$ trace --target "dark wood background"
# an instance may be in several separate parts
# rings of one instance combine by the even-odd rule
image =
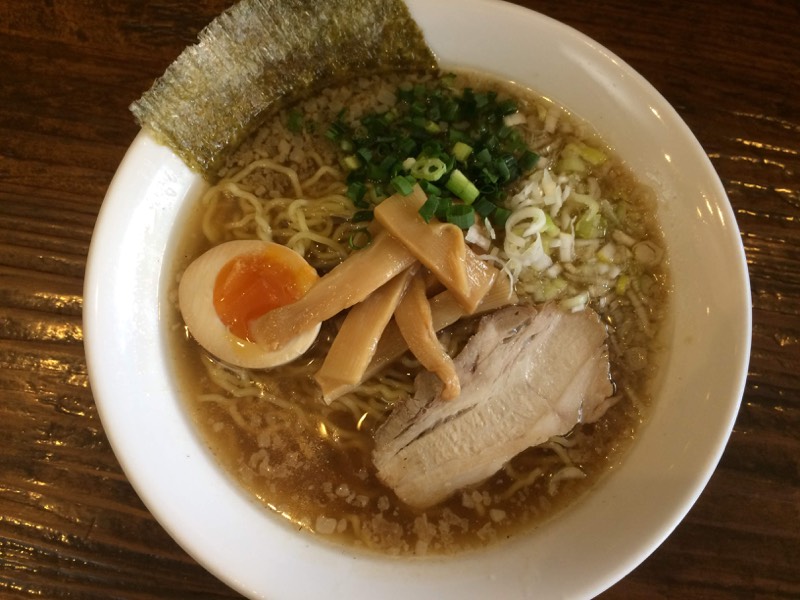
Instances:
[[[88,244],[105,191],[137,128],[127,108],[214,16],[231,4],[230,0],[0,0],[0,598],[233,598],[238,596],[190,559],[152,518],[127,482],[106,440],[88,384],[82,341],[82,285]],[[692,128],[717,168],[735,210],[750,268],[754,309],[753,349],[746,391],[732,437],[715,475],[688,517],[652,556],[602,598],[800,598],[800,184],[800,3],[796,0],[603,2],[526,0],[521,3],[578,28],[625,59],[662,92]]]

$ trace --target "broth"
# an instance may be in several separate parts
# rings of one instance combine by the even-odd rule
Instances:
[[[668,280],[665,260],[627,276],[632,283],[623,289],[618,278],[610,285],[583,281],[585,274],[578,269],[560,289],[552,289],[553,277],[523,272],[516,285],[523,302],[557,301],[579,290],[591,290],[591,304],[608,326],[611,373],[620,400],[595,424],[578,426],[569,434],[519,454],[490,479],[422,512],[409,508],[377,479],[370,457],[373,433],[395,405],[413,391],[413,378],[420,366],[408,355],[352,392],[326,406],[313,379],[336,332],[337,319],[324,323],[317,341],[305,355],[291,363],[271,370],[249,371],[224,365],[200,348],[186,332],[176,310],[173,346],[184,399],[201,435],[225,471],[269,509],[300,527],[347,545],[394,555],[448,554],[476,548],[520,533],[548,519],[585,494],[622,459],[647,415],[659,356],[658,330],[667,312]],[[347,108],[346,118],[356,121],[369,110],[388,110],[394,102],[393,90],[406,80],[427,83],[422,77],[396,75],[361,80],[327,90],[279,114],[244,145],[219,175],[228,178],[257,161],[270,161],[264,170],[255,170],[199,205],[179,235],[179,254],[174,269],[177,275],[202,251],[224,240],[263,236],[264,219],[275,242],[300,245],[310,263],[322,271],[329,269],[351,250],[346,245],[357,227],[348,218],[354,212],[342,190],[343,177],[325,169],[339,167],[341,153],[325,136],[326,127]],[[551,166],[567,140],[583,140],[595,147],[603,147],[587,126],[546,100],[520,88],[479,75],[460,73],[456,83],[478,90],[494,89],[517,100],[527,117],[526,134]],[[661,246],[653,193],[628,173],[623,163],[604,147],[608,160],[590,173],[603,198],[611,202],[622,229],[632,239]],[[328,224],[311,212],[303,219],[311,229],[317,228],[337,244],[321,244],[316,236],[299,235],[291,220],[310,205],[294,198],[295,183],[274,165],[291,165],[303,187],[330,205]],[[475,318],[458,322],[442,334],[442,342],[454,355],[475,328]],[[247,194],[232,194],[233,187]]]

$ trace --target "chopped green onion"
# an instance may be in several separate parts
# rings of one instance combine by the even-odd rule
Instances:
[[[484,179],[488,184],[492,184],[494,186],[499,180],[499,176],[492,170],[488,168],[482,168],[480,173]]]
[[[464,132],[454,127],[451,127],[448,132],[448,139],[453,142],[461,142],[465,143],[469,142],[471,138]]]
[[[499,158],[494,162],[495,172],[501,181],[505,182],[509,181],[511,177],[511,173],[509,168],[506,162],[503,158]]]
[[[489,102],[490,97],[489,93],[476,93],[473,95],[476,108],[480,108],[486,106]]]
[[[366,175],[369,180],[377,182],[378,181],[385,181],[389,175],[389,171],[380,165],[371,162],[367,164]]]
[[[391,181],[391,183],[398,192],[404,196],[407,196],[412,193],[413,189],[413,184],[409,182],[407,178],[401,175],[394,177]]]
[[[478,213],[481,217],[485,218],[492,214],[496,210],[496,205],[482,197],[479,197],[472,205],[476,213]]]
[[[429,196],[424,204],[420,208],[418,212],[423,219],[427,223],[434,217],[438,209],[440,200],[437,196]]]
[[[425,125],[425,130],[429,133],[439,133],[441,130],[440,126],[435,122],[431,120],[429,120]]]
[[[363,183],[358,181],[355,181],[348,184],[347,195],[356,206],[367,205],[364,201],[364,197],[366,193],[366,187]]]
[[[437,196],[441,196],[442,190],[434,184],[424,180],[420,180],[419,184],[423,191],[429,196],[433,195]]]
[[[505,116],[517,112],[518,109],[515,101],[511,99],[508,99],[498,104],[497,108],[500,115]]]
[[[495,224],[501,227],[504,227],[506,222],[511,215],[511,211],[503,207],[497,206],[493,214],[493,220]]]
[[[527,171],[535,166],[539,159],[539,155],[534,152],[529,150],[525,150],[522,155],[518,162],[519,166],[522,171]]]
[[[422,150],[421,154],[426,156],[433,157],[440,155],[443,151],[443,147],[441,143],[433,139],[429,139],[422,146]]]
[[[424,158],[416,161],[411,169],[411,173],[416,179],[420,179],[428,181],[437,181],[446,173],[447,167],[441,159],[437,158]]]
[[[469,145],[461,141],[457,141],[454,145],[452,149],[452,154],[458,161],[462,162],[466,162],[473,150],[472,146]]]
[[[478,163],[486,165],[492,163],[492,156],[490,152],[487,148],[484,148],[475,155],[475,159]]]
[[[454,201],[474,204],[474,213],[490,220],[492,226],[502,226],[509,212],[498,208],[505,200],[507,187],[534,167],[540,157],[527,146],[520,128],[511,125],[522,124],[525,119],[513,100],[499,99],[496,93],[456,88],[451,80],[445,76],[436,81],[405,85],[401,84],[396,91],[397,104],[386,112],[364,114],[351,126],[345,120],[345,110],[340,111],[325,133],[342,155],[342,166],[347,170],[348,194],[358,209],[369,209],[387,196],[419,183],[427,195],[439,198],[433,215],[444,221]],[[577,145],[569,151],[589,167],[589,158],[580,155],[587,150]],[[601,156],[590,148],[587,153],[596,161]],[[439,188],[431,182],[444,182]]]
[[[398,148],[398,152],[401,156],[404,155],[408,156],[413,154],[417,147],[417,143],[414,139],[410,138],[404,138],[399,144]]]
[[[289,112],[287,123],[287,127],[291,133],[299,133],[303,130],[304,120],[303,115],[300,111],[295,109]]]
[[[362,165],[358,159],[355,155],[350,155],[345,157],[343,161],[346,168],[353,171],[358,169]]]
[[[348,242],[350,248],[354,250],[359,250],[368,246],[372,240],[372,234],[365,228],[359,228],[351,232]]]
[[[447,182],[446,187],[454,194],[468,204],[472,203],[478,196],[479,192],[476,186],[458,169],[454,169],[451,174]]]
[[[447,214],[453,204],[452,197],[440,197],[438,200],[438,206],[436,209],[435,216],[441,220],[446,221],[447,219]]]
[[[337,120],[331,124],[325,134],[327,138],[334,141],[338,140],[343,137],[347,130],[347,126],[341,121]]]
[[[360,210],[355,212],[351,218],[351,221],[356,222],[365,222],[372,221],[374,217],[373,210]]]
[[[372,158],[372,153],[369,149],[365,147],[360,147],[356,152],[357,155],[363,159],[367,164]]]
[[[501,140],[506,140],[513,134],[513,129],[504,123],[497,133],[498,138]]]
[[[474,211],[471,205],[457,204],[452,206],[447,212],[447,221],[457,226],[462,229],[468,229],[474,222]]]

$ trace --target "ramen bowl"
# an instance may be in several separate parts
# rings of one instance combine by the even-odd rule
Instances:
[[[750,297],[745,258],[731,206],[706,154],[672,107],[640,76],[614,54],[583,35],[544,16],[512,5],[485,0],[409,1],[410,8],[443,65],[483,71],[533,89],[588,121],[639,178],[658,193],[658,216],[668,248],[673,290],[666,354],[649,419],[618,468],[579,501],[545,523],[502,543],[451,557],[403,559],[367,554],[325,543],[282,522],[242,490],[221,470],[199,437],[181,399],[181,387],[173,368],[168,339],[168,294],[175,286],[169,258],[185,204],[197,199],[207,185],[168,150],[143,131],[131,145],[107,193],[92,240],[85,283],[85,341],[91,384],[105,431],[126,474],[145,504],[170,535],[207,570],[250,598],[304,598],[322,596],[358,598],[590,598],[616,583],[652,553],[688,512],[714,471],[732,428],[743,390],[750,348]],[[457,36],[450,25],[454,13],[460,15]]]

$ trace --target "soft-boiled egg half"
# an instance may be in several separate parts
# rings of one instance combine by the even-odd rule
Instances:
[[[269,351],[250,340],[248,324],[254,319],[276,308],[293,302],[302,297],[318,279],[318,273],[298,253],[279,244],[257,240],[238,240],[221,244],[207,251],[190,264],[181,278],[178,291],[180,310],[190,333],[204,349],[224,361],[244,368],[267,368],[286,363],[303,354],[315,340],[320,329],[319,325],[300,334],[276,350]]]

